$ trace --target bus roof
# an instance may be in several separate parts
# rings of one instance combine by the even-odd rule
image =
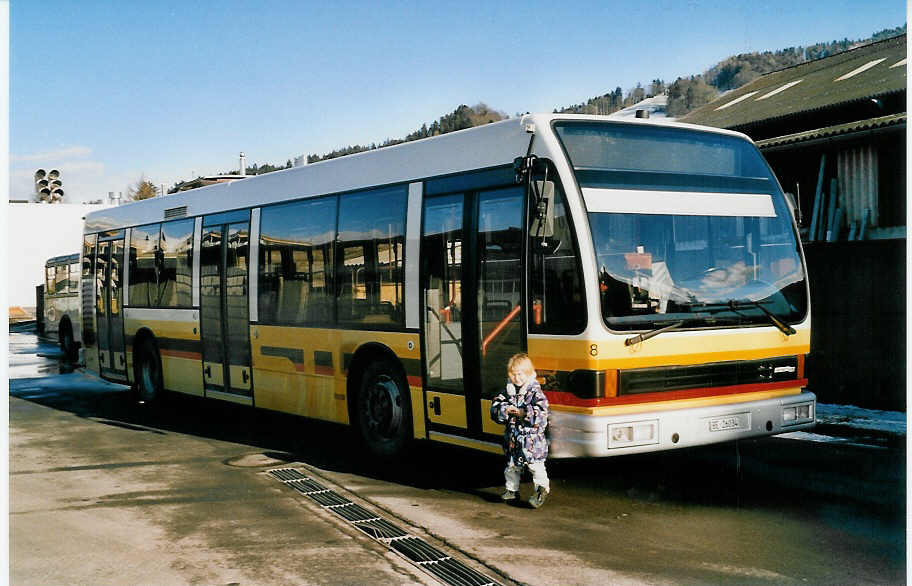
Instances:
[[[63,265],[72,264],[78,262],[80,257],[79,252],[74,254],[57,256],[49,258],[46,262],[46,266]]]
[[[643,124],[679,127],[746,137],[734,132],[674,122],[666,119],[613,119],[606,116],[563,114],[528,114],[518,118],[513,118],[446,134],[251,177],[244,180],[207,186],[162,197],[149,199],[91,212],[86,215],[85,232],[90,233],[218,212],[326,194],[341,193],[372,187],[404,183],[474,170],[512,164],[514,159],[526,153],[531,136],[525,131],[529,123],[534,124],[536,134],[550,133],[550,123],[555,120],[603,121],[618,124]],[[536,141],[534,151],[542,155],[543,141]]]

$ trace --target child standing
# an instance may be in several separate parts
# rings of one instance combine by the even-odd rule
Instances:
[[[545,466],[548,448],[545,432],[549,414],[548,402],[537,380],[533,365],[527,353],[519,353],[509,358],[507,373],[510,380],[504,392],[495,397],[490,410],[492,419],[498,423],[505,424],[504,448],[507,461],[505,472],[506,489],[502,496],[504,501],[511,501],[519,498],[519,486],[523,468],[527,466],[532,474],[535,490],[529,502],[535,509],[543,505],[550,491],[550,485]]]

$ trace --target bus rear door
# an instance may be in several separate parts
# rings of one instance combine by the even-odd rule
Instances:
[[[200,261],[200,300],[203,380],[206,396],[247,404],[253,403],[248,299],[249,235],[249,211],[227,213],[204,217],[203,224]]]
[[[99,355],[100,371],[103,377],[127,381],[122,305],[123,291],[122,287],[124,246],[124,230],[112,233],[100,235],[98,241],[96,268],[96,317],[98,334],[97,338]]]

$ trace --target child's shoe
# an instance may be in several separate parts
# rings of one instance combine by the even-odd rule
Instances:
[[[518,491],[505,490],[505,492],[501,495],[501,499],[508,502],[517,500],[519,499],[519,495]]]
[[[535,491],[528,501],[531,506],[536,509],[540,508],[545,502],[548,496],[549,492],[540,486],[535,487]]]

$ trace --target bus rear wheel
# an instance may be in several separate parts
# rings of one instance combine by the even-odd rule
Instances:
[[[407,386],[395,364],[388,360],[371,363],[366,369],[362,378],[356,405],[357,423],[362,441],[370,452],[380,457],[388,458],[401,453],[406,447],[410,439],[411,427],[411,412]]]
[[[137,358],[135,384],[136,399],[141,403],[154,404],[160,402],[163,392],[163,384],[161,362],[157,348],[151,339],[146,338],[140,345],[136,354]]]
[[[77,352],[71,325],[67,320],[61,325],[59,337],[60,341],[60,346],[65,360],[70,361],[74,360],[77,356]]]

